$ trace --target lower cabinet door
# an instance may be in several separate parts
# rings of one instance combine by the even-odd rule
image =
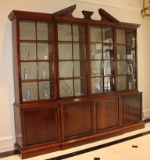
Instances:
[[[91,135],[92,134],[93,126],[93,102],[88,101],[84,102],[83,102],[79,101],[81,102],[77,102],[62,104],[61,108],[62,122],[62,137],[63,141],[75,138],[83,137],[87,135]]]
[[[25,144],[26,146],[39,145],[45,143],[51,143],[55,142],[59,140],[59,126],[58,121],[59,123],[58,116],[59,112],[58,111],[58,106],[54,106],[56,107],[51,107],[36,109],[32,109],[23,111],[24,123],[24,128]]]
[[[119,125],[119,100],[118,98],[115,98],[111,99],[106,99],[96,100],[95,107],[96,105],[96,132],[101,132],[107,130],[109,130],[115,127],[118,127]]]
[[[122,118],[123,116],[122,120],[123,124],[127,124],[139,121],[141,121],[142,117],[142,95],[140,92],[139,94],[124,96],[122,98]]]

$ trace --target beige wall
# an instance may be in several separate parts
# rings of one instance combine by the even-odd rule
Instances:
[[[129,9],[131,10],[124,9],[120,4],[120,8],[113,5],[113,7],[97,4],[85,3],[73,0],[29,0],[0,0],[0,59],[0,152],[8,151],[9,150],[13,150],[13,144],[15,141],[15,134],[13,113],[14,93],[13,78],[12,65],[12,40],[11,23],[7,17],[9,13],[13,10],[19,10],[40,12],[53,13],[61,9],[65,8],[74,4],[77,4],[77,8],[73,16],[82,17],[81,10],[88,10],[96,12],[93,16],[94,19],[100,19],[97,11],[100,7],[104,9],[111,14],[118,20],[123,22],[136,23],[141,24],[141,26],[138,30],[138,64],[139,72],[138,76],[139,86],[139,90],[143,92],[143,110],[150,110],[149,98],[150,92],[149,86],[150,84],[149,80],[150,78],[149,70],[150,66],[150,53],[149,55],[150,49],[150,37],[149,35],[150,21],[146,19],[142,19],[140,13],[139,9]],[[127,0],[123,0],[125,2],[126,4]],[[110,4],[113,2],[110,0]]]

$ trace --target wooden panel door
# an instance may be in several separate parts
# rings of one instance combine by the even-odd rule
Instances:
[[[37,144],[46,143],[50,143],[55,142],[59,140],[59,129],[58,112],[58,106],[54,106],[56,107],[46,108],[45,108],[30,110],[32,109],[24,111],[24,126],[25,138],[26,146],[37,145]]]
[[[122,99],[122,114],[123,120],[122,118],[123,124],[126,124],[139,121],[142,119],[142,95],[140,94],[134,94],[136,95],[132,95],[124,96]]]
[[[63,104],[62,107],[62,137],[64,141],[68,139],[76,138],[81,137],[92,134],[93,122],[92,116],[93,114],[93,103],[89,101],[87,103],[87,101],[85,102],[78,102]]]
[[[103,131],[104,130],[108,129],[108,130],[114,127],[120,126],[119,125],[119,99],[117,98],[113,98],[115,99],[109,99],[97,100],[96,103],[96,131],[99,132]]]

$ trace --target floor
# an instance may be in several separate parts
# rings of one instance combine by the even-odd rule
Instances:
[[[72,157],[68,157],[63,159],[59,159],[60,160],[150,160],[150,123],[146,123],[144,129],[142,129],[135,131],[111,138],[86,145],[85,145],[71,149],[68,149],[63,151],[59,151],[41,156],[39,156],[32,158],[24,159],[27,160],[38,160],[55,159],[59,160],[56,158],[54,158],[62,155],[66,155],[70,153],[71,153]],[[80,152],[77,151],[88,149],[96,146],[100,146],[103,144],[112,144],[105,147],[102,147],[98,149],[82,154],[75,155]],[[21,160],[21,159],[18,155],[14,155],[14,156],[7,157],[5,158],[1,158],[0,160]],[[134,135],[140,135],[139,137],[130,139],[123,142],[121,140],[125,139],[129,139],[126,137],[131,137]],[[119,139],[119,143],[109,143],[118,141]],[[145,134],[140,134],[142,133],[147,133]]]

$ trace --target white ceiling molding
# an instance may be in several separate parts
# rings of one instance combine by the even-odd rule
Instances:
[[[114,1],[110,0],[73,0],[76,1],[87,3],[98,4],[109,6],[112,7],[125,9],[137,11],[141,11],[142,7],[142,0],[122,0],[124,1],[120,0],[112,0]]]

